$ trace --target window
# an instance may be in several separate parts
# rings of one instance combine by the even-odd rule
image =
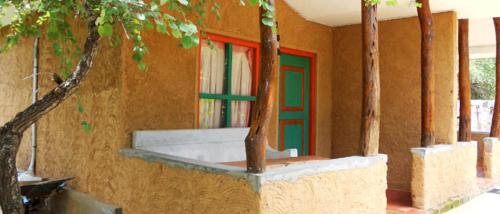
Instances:
[[[202,40],[200,47],[200,59],[199,112],[199,128],[206,128],[245,127],[248,127],[250,118],[251,106],[251,102],[256,100],[255,94],[257,74],[258,44],[214,35],[210,35],[208,40]]]

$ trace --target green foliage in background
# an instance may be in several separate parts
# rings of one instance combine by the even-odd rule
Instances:
[[[471,89],[471,98],[475,100],[493,100],[495,97],[495,58],[479,58],[470,60]]]

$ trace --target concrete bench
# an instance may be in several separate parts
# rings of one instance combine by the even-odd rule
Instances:
[[[224,128],[222,129],[200,129],[178,130],[139,131],[133,132],[133,148],[186,158],[215,163],[241,161],[246,160],[244,140],[250,128]],[[297,149],[292,149],[281,151],[275,150],[268,146],[266,152],[266,159],[276,159],[293,157],[297,157]]]

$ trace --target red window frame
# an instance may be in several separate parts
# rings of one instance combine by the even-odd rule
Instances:
[[[206,38],[200,38],[200,44],[198,48],[198,82],[197,103],[196,123],[196,127],[199,128],[200,126],[200,111],[199,113],[200,107],[200,97],[199,97],[201,89],[201,52],[202,44],[203,40],[210,40],[216,42],[226,43],[230,43],[234,45],[242,46],[254,49],[255,51],[255,55],[253,61],[254,67],[253,67],[251,96],[256,96],[257,94],[259,73],[260,63],[260,43],[241,39],[220,35],[216,34],[208,33],[207,34]],[[254,102],[251,102],[251,106],[253,106]]]

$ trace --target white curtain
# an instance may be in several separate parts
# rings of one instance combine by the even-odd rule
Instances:
[[[201,55],[200,93],[213,94],[223,94],[225,61],[225,49],[223,43],[213,42],[213,45],[208,45],[207,42],[202,42]],[[250,96],[252,88],[252,68],[253,50],[248,48],[234,45],[232,55],[232,82],[231,95],[237,95]],[[199,106],[199,123],[200,128],[217,128],[224,127],[224,121],[222,121],[223,101],[214,99],[200,99]],[[251,105],[249,101],[231,101],[231,127],[248,127],[250,110]]]
[[[224,44],[216,42],[211,46],[204,42],[201,48],[201,65],[200,91],[201,93],[216,94],[223,94],[224,78],[224,65],[225,55]],[[222,126],[221,115],[222,100],[206,99],[200,99],[199,107],[200,111],[199,117],[200,123],[200,128],[219,128]]]
[[[238,46],[233,46],[232,67],[232,86],[231,93],[234,95],[239,95],[250,96],[252,87],[252,67],[253,51],[249,48]],[[250,102],[246,101],[231,101],[231,105],[232,110],[231,115],[231,127],[247,127],[250,114]]]

